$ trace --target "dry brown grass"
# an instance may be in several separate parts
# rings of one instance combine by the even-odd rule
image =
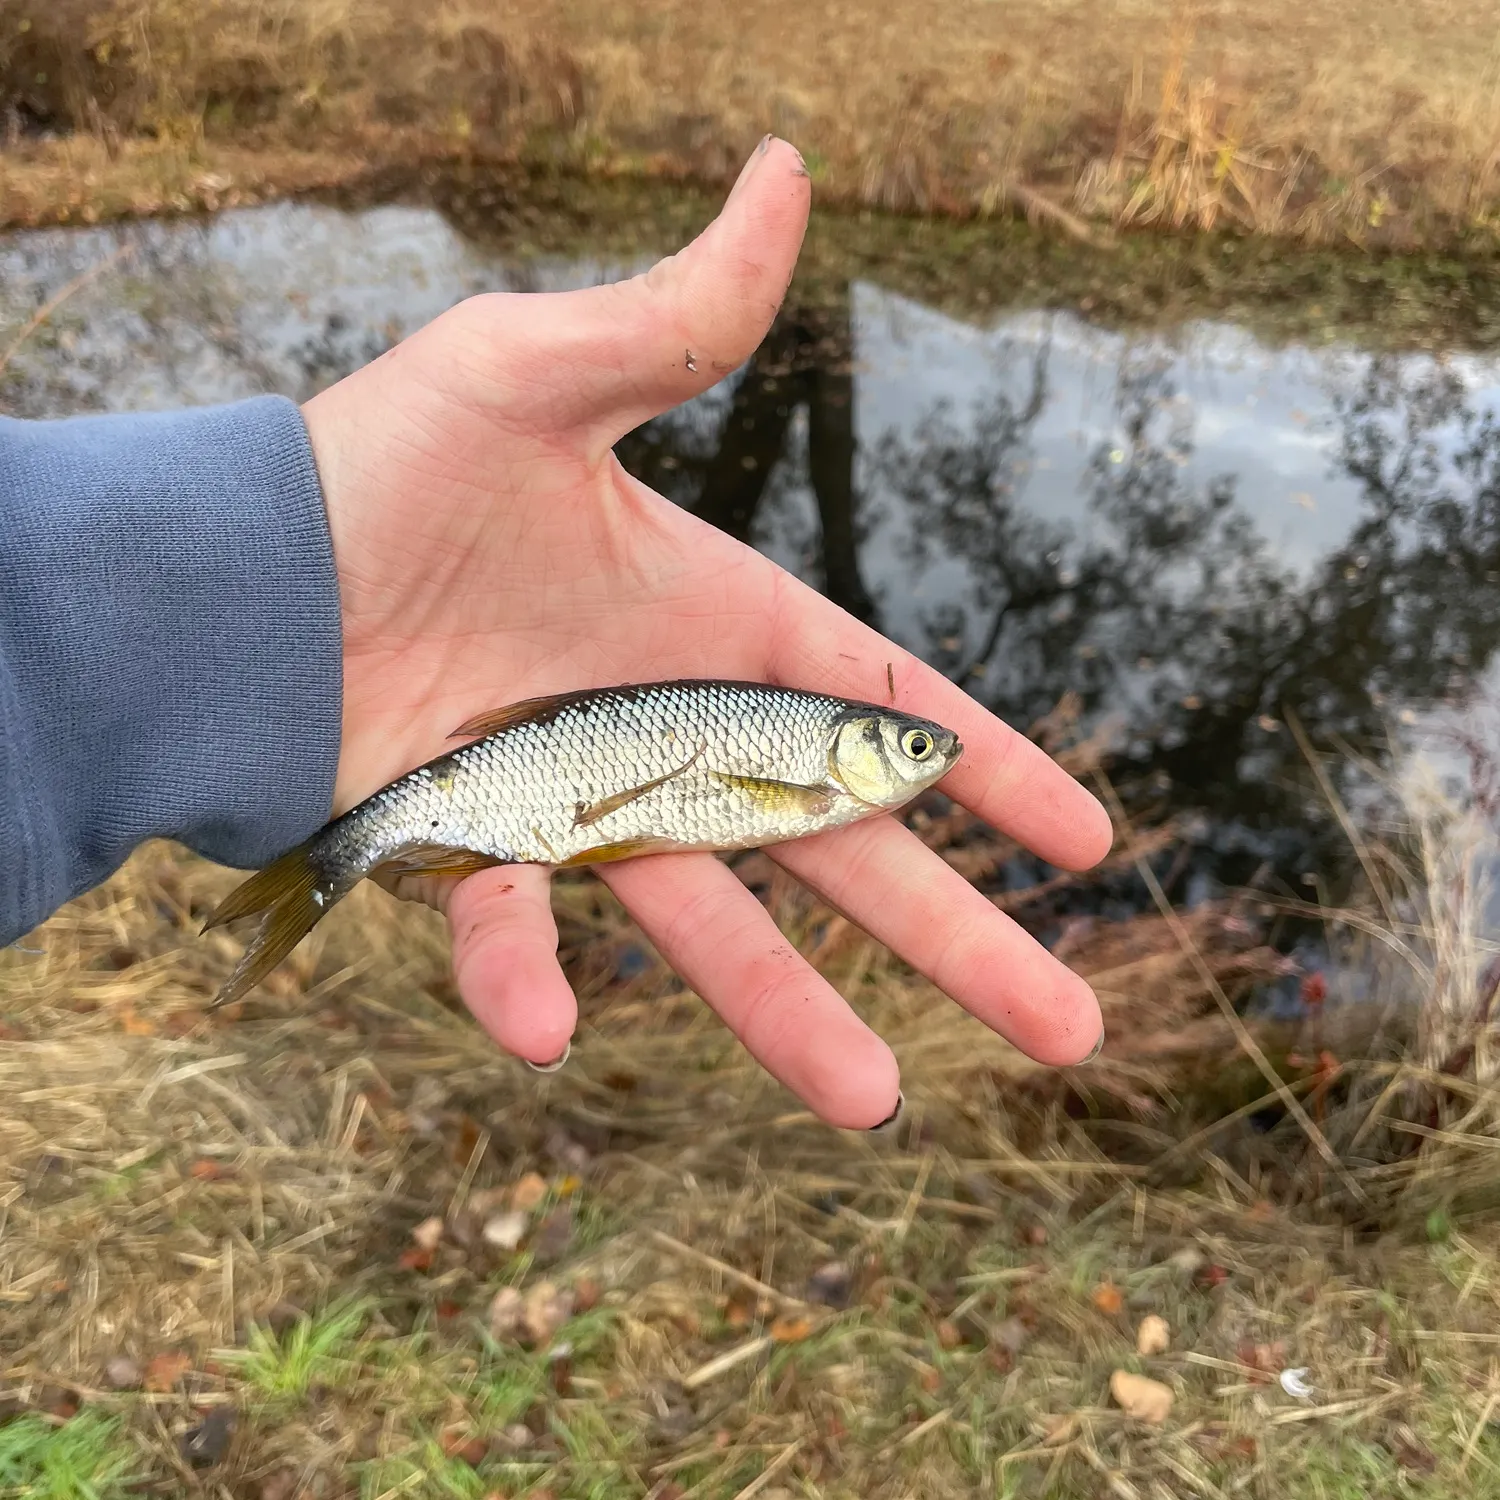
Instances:
[[[1260,1034],[1299,1097],[1353,1166],[1368,1202],[1344,1197],[1253,1070],[1234,1066],[1234,1041],[1180,935],[1158,918],[1074,923],[1058,950],[1100,989],[1111,1042],[1101,1062],[1067,1077],[1036,1069],[753,855],[738,866],[789,935],[895,1045],[912,1111],[888,1143],[826,1130],[767,1078],[657,960],[600,885],[585,876],[557,884],[563,957],[584,1015],[569,1067],[543,1080],[498,1055],[453,1002],[439,921],[365,888],[329,918],[257,997],[221,1015],[202,1012],[237,943],[196,927],[234,876],[155,845],[0,961],[0,1399],[90,1442],[171,1493],[258,1495],[890,1496],[1247,1494],[1328,1494],[1500,1494],[1493,1332],[1500,1271],[1482,1219],[1465,1222],[1462,1186],[1483,1182],[1500,1125],[1472,1069],[1423,1068],[1332,1015]],[[593,1305],[562,1328],[569,1354],[486,1343],[481,1331],[496,1288],[548,1280]],[[1282,968],[1247,905],[1187,913],[1186,940],[1232,997]],[[965,875],[984,880],[1010,849],[941,802],[913,822]],[[518,1255],[486,1246],[478,1226],[528,1170],[551,1185]],[[1143,1369],[1176,1391],[1174,1415],[1161,1429],[1129,1420],[1108,1399],[1116,1368]],[[183,1458],[184,1432],[227,1405],[239,1423],[227,1454],[200,1472]],[[330,1351],[311,1364],[250,1329],[297,1308]],[[181,1353],[162,1391],[113,1390],[108,1362]],[[1138,1358],[1133,1330],[1148,1310],[1170,1322],[1172,1350]],[[834,1261],[848,1269],[848,1307],[819,1303],[809,1277]],[[434,1216],[446,1227],[431,1264],[412,1263],[412,1228]],[[1317,1394],[1301,1403],[1274,1384],[1281,1367],[1307,1367]],[[998,898],[1029,919],[1060,893],[1050,886]],[[70,1415],[77,1403],[128,1424],[101,1437]],[[1172,841],[1164,829],[1117,853],[1113,866]],[[342,1300],[373,1299],[341,1324]]]
[[[1053,221],[1211,229],[1223,226],[1323,243],[1440,243],[1491,230],[1500,200],[1500,50],[1489,8],[1457,0],[1425,5],[1154,0],[1050,0],[1034,5],[976,0],[825,8],[758,0],[732,6],[657,0],[459,0],[419,9],[384,0],[298,0],[272,8],[257,0],[10,0],[0,19],[0,88],[22,107],[12,125],[41,121],[70,134],[58,143],[13,139],[0,170],[7,222],[243,197],[420,158],[469,156],[586,170],[729,180],[755,137],[775,129],[804,149],[823,200],[968,215],[1010,204]]]

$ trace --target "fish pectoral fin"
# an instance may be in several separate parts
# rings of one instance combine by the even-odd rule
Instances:
[[[465,848],[432,844],[423,844],[410,847],[378,865],[370,873],[370,878],[390,890],[398,880],[412,876],[451,877],[461,879],[504,862],[494,856]]]
[[[526,722],[539,721],[549,718],[574,703],[599,694],[601,689],[591,688],[529,698],[475,715],[449,734],[450,739],[475,739],[485,737]]]
[[[556,868],[568,868],[613,862],[654,853],[672,852],[682,847],[669,840],[651,837],[607,843],[580,852],[560,862]]]
[[[701,746],[684,764],[640,785],[611,795],[591,804],[579,804],[574,816],[574,827],[588,826],[644,795],[683,774],[699,759],[705,747]]]
[[[722,784],[742,793],[764,811],[778,813],[799,813],[810,816],[822,816],[831,809],[834,799],[832,791],[826,787],[805,785],[772,779],[710,771],[711,776]]]

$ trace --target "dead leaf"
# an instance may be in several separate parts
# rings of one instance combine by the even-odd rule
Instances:
[[[754,1306],[741,1295],[734,1295],[728,1299],[723,1315],[726,1323],[731,1329],[742,1329],[749,1326],[754,1317]]]
[[[165,1351],[156,1355],[148,1362],[144,1374],[144,1383],[147,1390],[157,1393],[170,1392],[180,1379],[191,1367],[191,1357],[176,1351]]]
[[[472,1117],[464,1115],[461,1120],[459,1132],[453,1147],[452,1158],[456,1166],[466,1167],[480,1138],[480,1127]]]
[[[418,1248],[430,1253],[436,1250],[443,1237],[444,1229],[444,1220],[439,1216],[431,1216],[415,1226],[411,1233],[411,1238]]]
[[[1110,1392],[1117,1404],[1131,1417],[1154,1424],[1162,1424],[1170,1413],[1174,1399],[1172,1388],[1158,1381],[1123,1370],[1115,1370],[1110,1379]]]
[[[157,1035],[157,1029],[153,1021],[138,1014],[133,1005],[126,1003],[118,1008],[116,1013],[122,1030],[127,1035],[143,1037]]]
[[[487,1440],[475,1435],[471,1427],[464,1423],[457,1423],[443,1429],[440,1435],[440,1444],[445,1455],[450,1458],[458,1458],[476,1468],[488,1454],[489,1444]]]
[[[492,1247],[508,1252],[514,1251],[524,1238],[529,1227],[529,1217],[523,1212],[509,1211],[494,1216],[486,1221],[482,1231],[483,1240]]]
[[[1136,1345],[1138,1354],[1148,1357],[1165,1353],[1170,1346],[1170,1327],[1165,1319],[1155,1314],[1149,1314],[1142,1318],[1137,1330]]]
[[[774,1341],[780,1343],[796,1343],[805,1340],[813,1330],[813,1319],[805,1314],[794,1315],[784,1314],[775,1318],[770,1325],[769,1332]]]
[[[599,1303],[601,1293],[597,1282],[587,1277],[581,1277],[574,1284],[574,1296],[575,1310],[580,1313],[589,1311]]]
[[[259,1492],[259,1500],[291,1500],[297,1490],[300,1473],[298,1468],[284,1468],[274,1472],[261,1481]]]
[[[538,1226],[531,1245],[532,1252],[538,1264],[549,1264],[561,1258],[571,1245],[574,1219],[572,1205],[564,1204],[552,1210],[543,1217]]]
[[[512,1189],[510,1201],[513,1210],[530,1214],[543,1200],[547,1194],[547,1183],[541,1175],[535,1172],[530,1172],[523,1176]]]
[[[1094,1306],[1107,1316],[1116,1316],[1123,1306],[1124,1298],[1120,1290],[1111,1283],[1105,1282],[1095,1288],[1091,1297]]]

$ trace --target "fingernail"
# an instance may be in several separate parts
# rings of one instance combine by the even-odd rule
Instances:
[[[565,1046],[563,1053],[554,1062],[543,1064],[527,1061],[527,1065],[532,1071],[543,1074],[550,1074],[559,1071],[569,1059],[571,1051],[571,1040]]]
[[[767,152],[772,136],[768,133],[758,144],[745,163],[727,199],[726,204],[734,200]]]
[[[888,1117],[874,1126],[868,1128],[868,1133],[890,1133],[899,1122],[904,1112],[905,1104],[904,1091],[898,1091],[898,1099],[894,1110]]]
[[[1086,1057],[1082,1059],[1078,1065],[1082,1066],[1092,1062],[1101,1054],[1105,1043],[1105,1031],[1101,1029],[1098,1039]]]

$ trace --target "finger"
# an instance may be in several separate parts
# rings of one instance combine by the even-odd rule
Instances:
[[[727,866],[709,854],[673,855],[637,859],[600,867],[598,872],[671,966],[715,1010],[756,1059],[825,1121],[840,1128],[869,1129],[888,1119],[897,1108],[900,1070],[888,1046],[853,1013],[836,991],[798,955],[757,900]]]
[[[1070,870],[1088,869],[1108,854],[1114,835],[1104,806],[1038,746],[1003,723],[952,682],[789,575],[780,581],[778,608],[771,637],[768,670],[776,683],[891,705],[930,718],[955,731],[964,747],[960,762],[942,779],[941,790],[1051,863]]]
[[[557,961],[558,934],[550,903],[548,870],[538,866],[514,865],[484,871],[460,882],[447,898],[447,913],[452,932],[454,973],[459,993],[482,1027],[504,1050],[541,1066],[563,1056],[577,1023],[577,1001]]]
[[[766,850],[775,861],[829,904],[893,951],[972,1014],[1040,1063],[1073,1066],[1088,1056],[1101,1036],[1102,1018],[1097,998],[1086,982],[1063,965],[894,818],[884,817]]]
[[[811,183],[794,147],[768,136],[756,147],[718,217],[686,248],[631,280],[565,293],[475,299],[481,332],[505,367],[500,372],[511,418],[544,419],[547,429],[577,426],[592,429],[593,458],[601,461],[619,438],[642,423],[716,384],[749,358],[769,330],[789,284],[806,227]]]

